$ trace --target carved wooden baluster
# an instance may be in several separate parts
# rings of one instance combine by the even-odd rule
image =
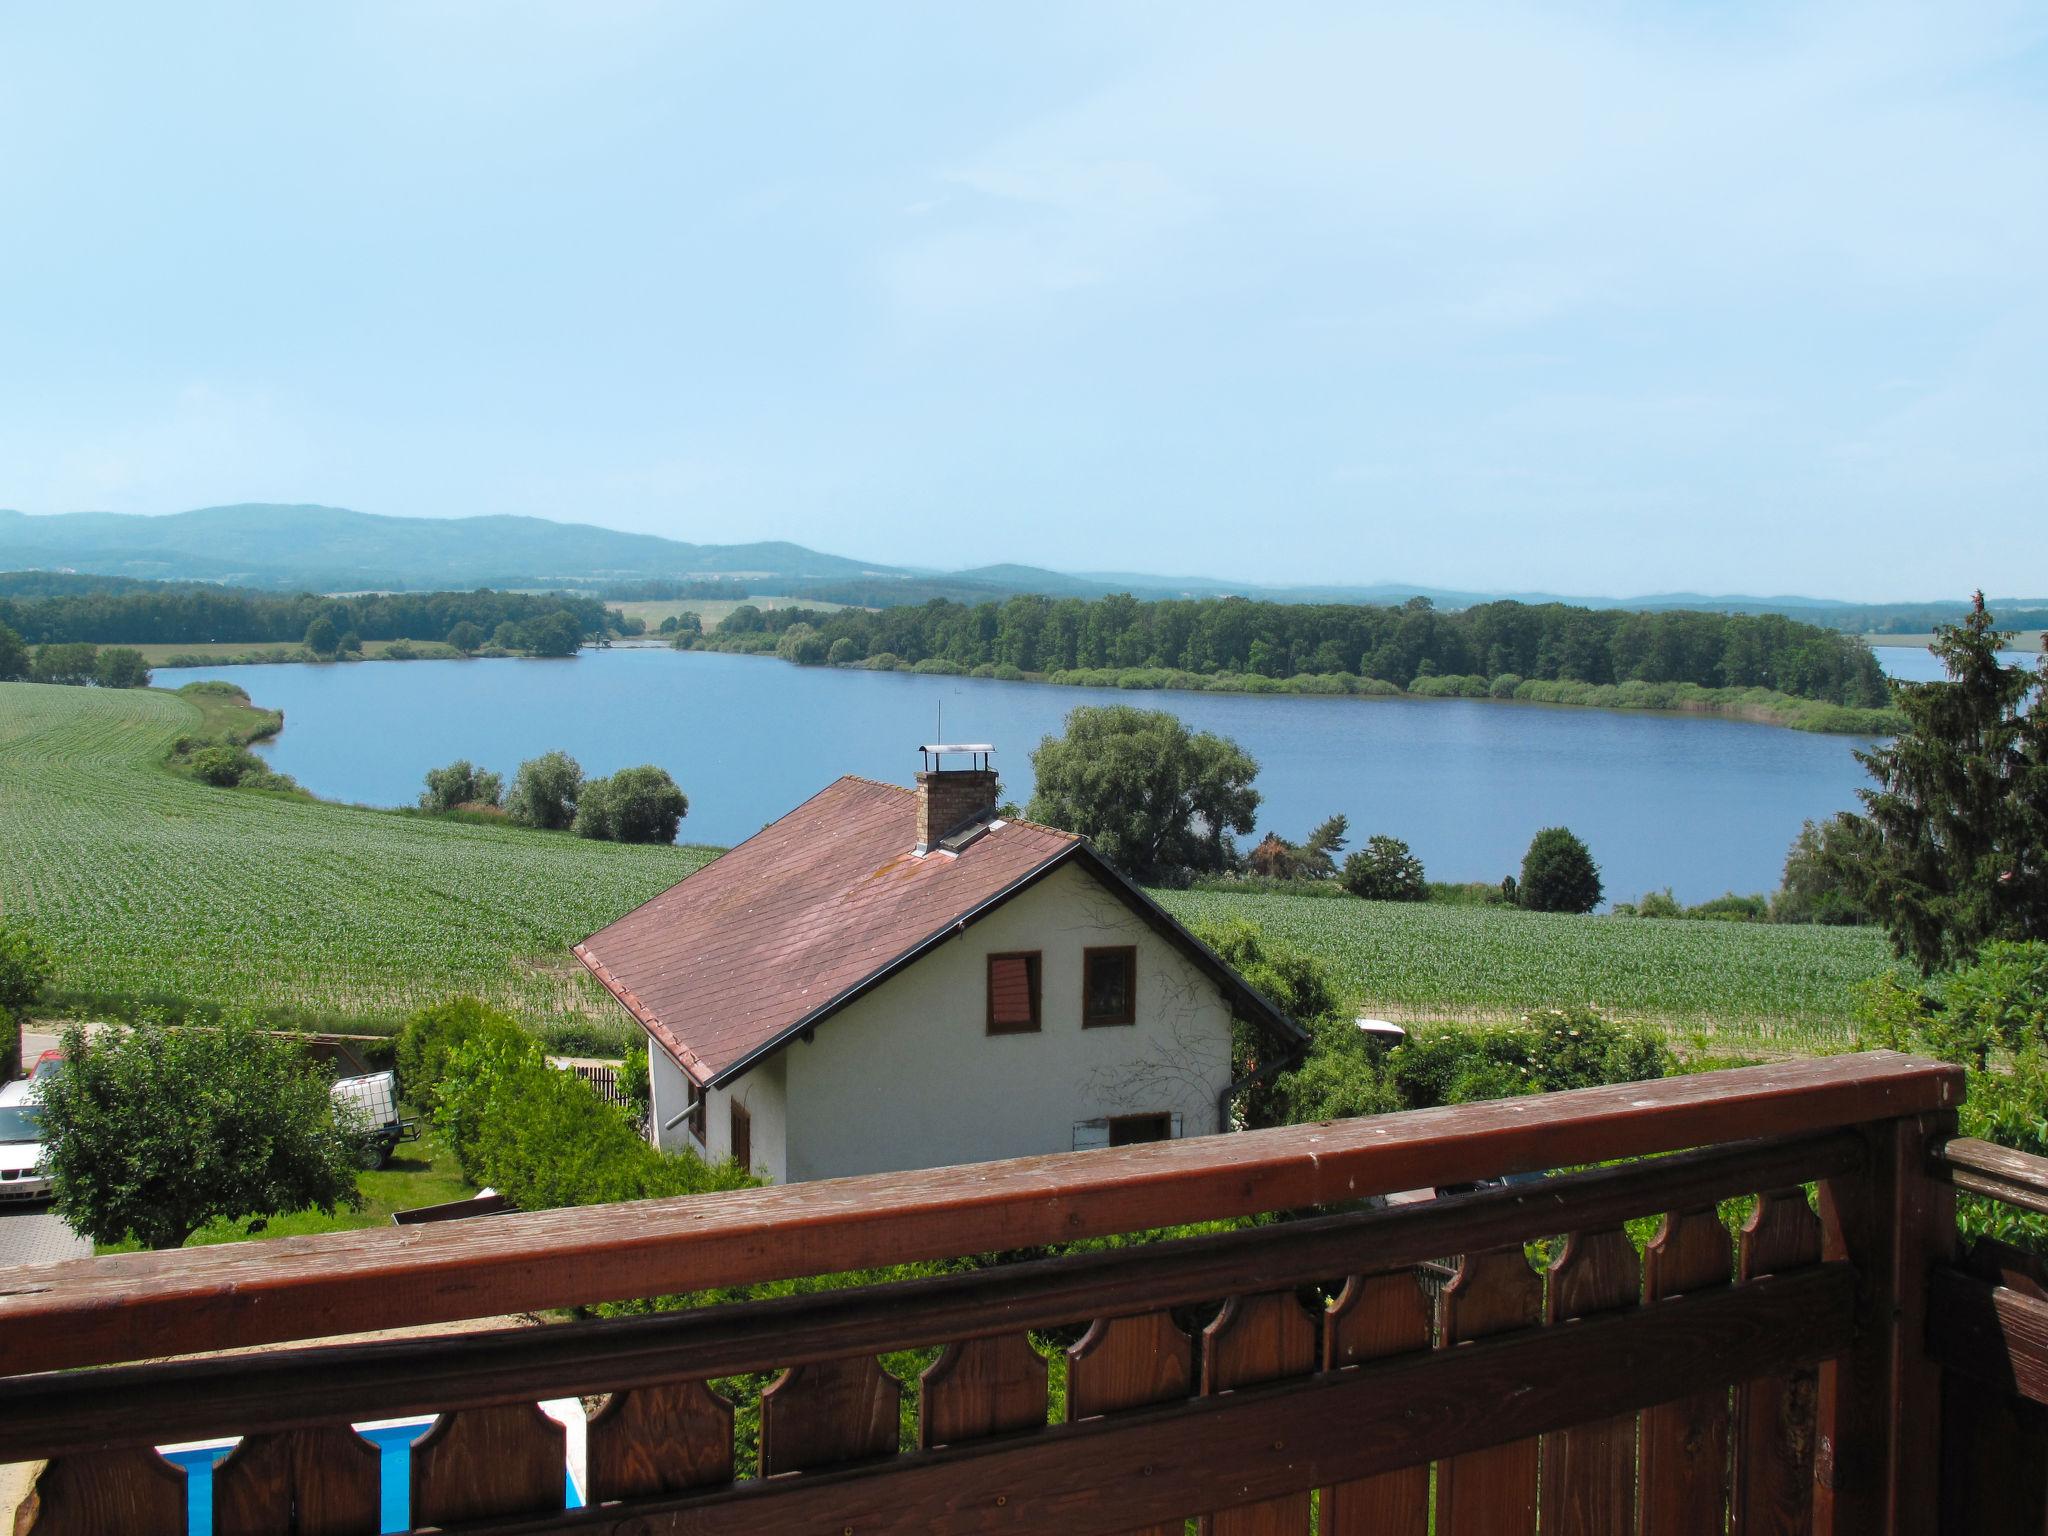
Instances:
[[[123,1536],[186,1536],[187,1474],[147,1446],[53,1459],[44,1466],[15,1514],[14,1536],[104,1536],[117,1531]]]
[[[214,1536],[376,1536],[381,1529],[381,1453],[346,1425],[250,1435],[213,1469]]]
[[[1324,1323],[1324,1369],[1334,1369],[1393,1356],[1429,1350],[1433,1334],[1430,1301],[1415,1270],[1352,1278],[1339,1295]],[[1324,1489],[1318,1507],[1320,1536],[1428,1536],[1430,1469],[1426,1463]]]
[[[618,1391],[588,1425],[586,1447],[587,1503],[656,1496],[729,1483],[733,1478],[733,1405],[700,1380],[644,1386]]]
[[[1729,1392],[1715,1388],[1645,1410],[1642,1415],[1640,1463],[1641,1536],[1723,1536],[1729,1472]],[[1728,1285],[1731,1275],[1731,1242],[1714,1208],[1668,1215],[1646,1251],[1645,1302]]]
[[[764,1391],[761,1402],[760,1469],[762,1477],[891,1455],[898,1449],[901,1384],[869,1355],[796,1366],[786,1371]]]
[[[919,1443],[924,1450],[1046,1425],[1048,1366],[1024,1333],[970,1339],[952,1344],[921,1375]]]
[[[1737,1387],[1735,1399],[1734,1501],[1730,1524],[1731,1536],[1804,1536],[1812,1530],[1812,1493],[1816,1436],[1817,1370],[1808,1367],[1785,1375],[1760,1379]],[[1801,1188],[1763,1194],[1743,1227],[1739,1247],[1739,1276],[1744,1280],[1818,1264],[1822,1255],[1822,1229]]]
[[[565,1507],[566,1431],[531,1403],[463,1409],[445,1414],[412,1445],[410,1461],[411,1519],[414,1526],[438,1526],[499,1516],[558,1511]]]
[[[1163,1312],[1096,1321],[1068,1352],[1067,1417],[1072,1421],[1189,1396],[1193,1388],[1193,1340]],[[1135,1530],[1130,1536],[1183,1536],[1184,1522],[1178,1519]]]
[[[1203,1333],[1202,1394],[1207,1395],[1314,1372],[1318,1362],[1317,1324],[1290,1290],[1233,1297]],[[1305,1536],[1310,1524],[1311,1492],[1307,1485],[1298,1493],[1205,1515],[1200,1525],[1204,1536]],[[1260,1446],[1260,1457],[1286,1457],[1286,1446]]]
[[[1538,1440],[1532,1438],[1446,1459],[1438,1465],[1436,1536],[1524,1536],[1535,1529],[1538,1474]],[[1438,1348],[1451,1348],[1460,1342],[1537,1325],[1542,1318],[1543,1284],[1519,1246],[1466,1256],[1440,1298]]]
[[[1637,1416],[1633,1412],[1547,1434],[1542,1439],[1541,1506],[1544,1536],[1605,1536],[1634,1530],[1637,1441]],[[1623,1230],[1608,1231],[1569,1235],[1547,1274],[1546,1323],[1552,1323],[1637,1306],[1641,1289],[1641,1266],[1635,1247]]]

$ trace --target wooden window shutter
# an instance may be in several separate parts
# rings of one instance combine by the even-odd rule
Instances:
[[[992,1033],[1030,1032],[1040,1028],[1040,956],[1036,953],[990,955],[988,965],[987,1029]]]
[[[729,1100],[731,1141],[731,1154],[735,1162],[745,1171],[752,1171],[751,1142],[751,1123],[749,1110],[735,1097]]]

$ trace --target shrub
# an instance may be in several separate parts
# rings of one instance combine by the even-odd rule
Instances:
[[[1665,890],[1649,892],[1635,905],[1633,915],[1644,918],[1673,919],[1683,916],[1683,910],[1668,886]]]
[[[118,647],[101,651],[98,655],[95,670],[96,681],[100,687],[122,689],[147,688],[151,681],[151,673],[141,652],[135,649]]]
[[[422,653],[407,640],[402,638],[391,641],[386,647],[384,653],[385,659],[404,660],[419,659]],[[360,641],[355,649],[360,652]]]
[[[42,997],[52,974],[52,963],[48,952],[32,931],[19,922],[0,917],[0,1015],[21,1016]]]
[[[524,1040],[525,1033],[513,1018],[472,997],[457,997],[420,1010],[409,1016],[397,1036],[395,1062],[405,1094],[417,1103],[429,1106],[448,1068],[449,1059],[457,1048],[478,1039]]]
[[[260,775],[268,774],[267,766],[247,749],[239,746],[220,744],[201,748],[189,756],[188,765],[193,776],[202,782],[217,787],[238,787]]]
[[[574,817],[574,831],[585,838],[632,843],[673,843],[688,808],[687,798],[665,770],[652,765],[623,769],[608,778],[585,782]]]
[[[420,808],[432,812],[446,812],[465,805],[498,806],[502,793],[501,775],[485,770],[477,770],[467,759],[459,759],[443,768],[429,770],[425,777],[426,787],[419,799]]]
[[[631,1046],[625,1051],[619,1071],[618,1080],[621,1090],[643,1120],[651,1110],[652,1091],[647,1041],[642,1040]]]
[[[1422,864],[1403,840],[1379,834],[1369,838],[1365,847],[1353,852],[1343,863],[1342,883],[1353,895],[1370,900],[1401,901],[1420,901],[1428,899],[1430,892]]]
[[[1524,680],[1521,676],[1510,672],[1500,674],[1492,679],[1488,691],[1492,698],[1502,700],[1513,700]]]
[[[340,644],[340,634],[333,620],[325,615],[320,615],[311,620],[303,636],[303,643],[307,650],[320,657],[331,657],[338,651]]]
[[[862,652],[860,646],[855,640],[847,636],[841,636],[831,643],[826,658],[829,664],[837,666],[847,665],[862,659]]]
[[[505,806],[508,818],[517,824],[555,831],[569,827],[574,821],[578,797],[583,784],[583,773],[575,758],[556,750],[521,764]]]
[[[1598,869],[1584,843],[1564,827],[1543,828],[1535,835],[1525,856],[1517,888],[1519,904],[1529,910],[1568,913],[1590,913],[1600,902],[1602,890]]]

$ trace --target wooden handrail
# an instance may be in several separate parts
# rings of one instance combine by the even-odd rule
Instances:
[[[1865,1167],[1867,1148],[1852,1131],[1691,1152],[1558,1176],[1539,1185],[1490,1190],[1417,1205],[1312,1219],[1216,1236],[1121,1248],[942,1277],[636,1318],[393,1342],[318,1347],[0,1380],[0,1463],[101,1450],[128,1444],[181,1441],[547,1398],[594,1395],[628,1385],[721,1377],[1204,1302],[1241,1290],[1248,1274],[1266,1291],[1402,1269],[1449,1254],[1495,1249],[1569,1231],[1607,1230],[1639,1215],[1704,1207],[1726,1198],[1849,1174]]]
[[[2048,1160],[1979,1139],[1957,1137],[1934,1149],[1933,1157],[1957,1189],[2039,1213],[2048,1213]]]
[[[350,1333],[1037,1246],[1188,1222],[1343,1203],[1393,1190],[1846,1127],[1953,1109],[1964,1091],[1960,1068],[1887,1051],[1386,1116],[1119,1149],[620,1205],[501,1216],[485,1223],[383,1229],[15,1269],[0,1282],[0,1360],[13,1375]]]

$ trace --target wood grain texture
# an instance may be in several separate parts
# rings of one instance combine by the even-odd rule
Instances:
[[[1436,1536],[1524,1536],[1536,1528],[1540,1442],[1531,1437],[1452,1457],[1437,1465]],[[1465,1342],[1536,1326],[1542,1322],[1544,1286],[1520,1246],[1463,1256],[1455,1276],[1439,1297],[1438,1349],[1442,1354]]]
[[[566,1431],[531,1403],[463,1410],[443,1415],[413,1444],[410,1461],[411,1515],[414,1526],[437,1526],[496,1517],[562,1510],[566,1501]]]
[[[1010,1333],[951,1343],[921,1375],[919,1442],[922,1448],[961,1443],[1046,1425],[1048,1410],[1048,1365],[1024,1333]]]
[[[345,1425],[248,1436],[215,1467],[213,1477],[214,1536],[376,1536],[381,1530],[381,1456],[378,1448]]]
[[[1299,1486],[1304,1467],[1319,1484],[1367,1478],[1439,1452],[1451,1457],[1678,1396],[1731,1375],[1767,1374],[1845,1351],[1853,1342],[1855,1277],[1846,1265],[1826,1264],[1817,1269],[1552,1328],[1531,1328],[1447,1350],[1364,1365],[1347,1371],[1100,1416],[1029,1435],[907,1455],[861,1468],[742,1483],[728,1491],[491,1527],[495,1536],[750,1536],[769,1531],[841,1533],[851,1525],[859,1536],[1014,1536],[1023,1531],[1102,1536],[1138,1525],[1166,1524],[1179,1536],[1179,1512],[1274,1498]],[[1288,1454],[1266,1457],[1257,1447],[1284,1441]]]
[[[1232,1297],[1203,1333],[1202,1391],[1208,1396],[1269,1382],[1307,1375],[1316,1370],[1320,1348],[1316,1323],[1291,1290]],[[1203,1536],[1307,1536],[1312,1504],[1310,1481],[1305,1474],[1300,1492],[1207,1515],[1201,1521]],[[1284,1441],[1266,1448],[1269,1455],[1285,1458]]]
[[[761,1399],[760,1472],[765,1477],[894,1455],[899,1444],[901,1384],[870,1354],[797,1366],[788,1370],[764,1391]]]
[[[1067,1417],[1071,1423],[1145,1406],[1189,1398],[1195,1387],[1194,1340],[1163,1311],[1099,1320],[1068,1350]],[[1182,1536],[1184,1519],[1177,1515],[1160,1523],[1136,1529],[1130,1536]]]
[[[1814,1524],[1817,1536],[1908,1536],[1939,1525],[1940,1367],[1926,1347],[1930,1321],[1929,1288],[1936,1270],[1956,1257],[1955,1188],[1932,1175],[1932,1150],[1954,1135],[1954,1114],[1948,1111],[1872,1123],[1859,1131],[1870,1143],[1869,1173],[1822,1180],[1819,1203],[1825,1258],[1851,1261],[1859,1278],[1857,1348],[1821,1370],[1818,1398]]]
[[[1738,1386],[1735,1395],[1733,1491],[1729,1530],[1732,1536],[1807,1536],[1811,1529],[1818,1371],[1804,1369],[1787,1374],[1757,1379]],[[1767,1274],[1783,1273],[1819,1263],[1822,1249],[1821,1227],[1801,1188],[1764,1193],[1744,1224],[1738,1244],[1738,1277],[1746,1282]]]
[[[1542,1439],[1541,1526],[1547,1536],[1608,1536],[1635,1530],[1636,1501],[1637,1414],[1631,1413],[1546,1434]],[[1547,1272],[1545,1321],[1550,1324],[1636,1307],[1641,1294],[1641,1263],[1627,1232],[1611,1229],[1568,1236]]]
[[[141,1335],[155,1354],[180,1354],[748,1283],[805,1272],[853,1270],[974,1252],[992,1252],[1278,1209],[1340,1204],[1379,1192],[1846,1126],[1953,1105],[1962,1097],[1960,1068],[1879,1051],[1362,1119],[983,1164],[447,1223],[84,1260],[16,1270],[0,1300],[0,1356],[19,1374],[129,1360]]]
[[[1950,1170],[1951,1181],[1959,1189],[1988,1196],[2020,1208],[2038,1212],[2048,1212],[2048,1160],[1979,1139],[1957,1137],[1944,1142],[1935,1151],[1936,1161]]]
[[[1550,1177],[1537,1201],[1518,1189],[1488,1190],[1385,1210],[1342,1214],[1199,1238],[1090,1252],[933,1278],[673,1313],[388,1342],[322,1346],[0,1381],[0,1461],[28,1460],[121,1444],[181,1440],[606,1392],[638,1382],[713,1379],[822,1360],[1203,1302],[1245,1290],[1309,1283],[1364,1270],[1405,1268],[1444,1254],[1477,1251],[1547,1235],[1561,1225],[1595,1229],[1640,1214],[1863,1169],[1870,1154],[1864,1137],[1851,1131],[1716,1148]]]
[[[1432,1347],[1434,1329],[1431,1300],[1415,1270],[1351,1278],[1337,1298],[1324,1322],[1324,1369],[1333,1370],[1403,1355],[1426,1354]],[[1318,1505],[1319,1536],[1429,1536],[1430,1466],[1426,1462],[1323,1489]]]
[[[1994,1285],[1951,1268],[1935,1274],[1928,1341],[1932,1354],[1945,1367],[2001,1395],[2048,1405],[2048,1302],[2018,1289]]]
[[[1950,1372],[1943,1385],[1943,1423],[1941,1536],[2048,1536],[2048,1408],[1989,1391],[1980,1383]]]
[[[1725,1529],[1730,1471],[1730,1391],[1723,1385],[1645,1410],[1641,1424],[1641,1536],[1720,1536]],[[1732,1278],[1733,1256],[1730,1236],[1714,1208],[1708,1207],[1668,1214],[1645,1252],[1644,1300],[1652,1303],[1727,1286]]]
[[[733,1478],[733,1405],[701,1380],[638,1387],[620,1391],[588,1423],[586,1443],[589,1502],[652,1496],[724,1484]]]
[[[186,1474],[147,1447],[99,1455],[51,1460],[38,1474],[28,1496],[16,1510],[13,1530],[16,1536],[186,1536]]]

